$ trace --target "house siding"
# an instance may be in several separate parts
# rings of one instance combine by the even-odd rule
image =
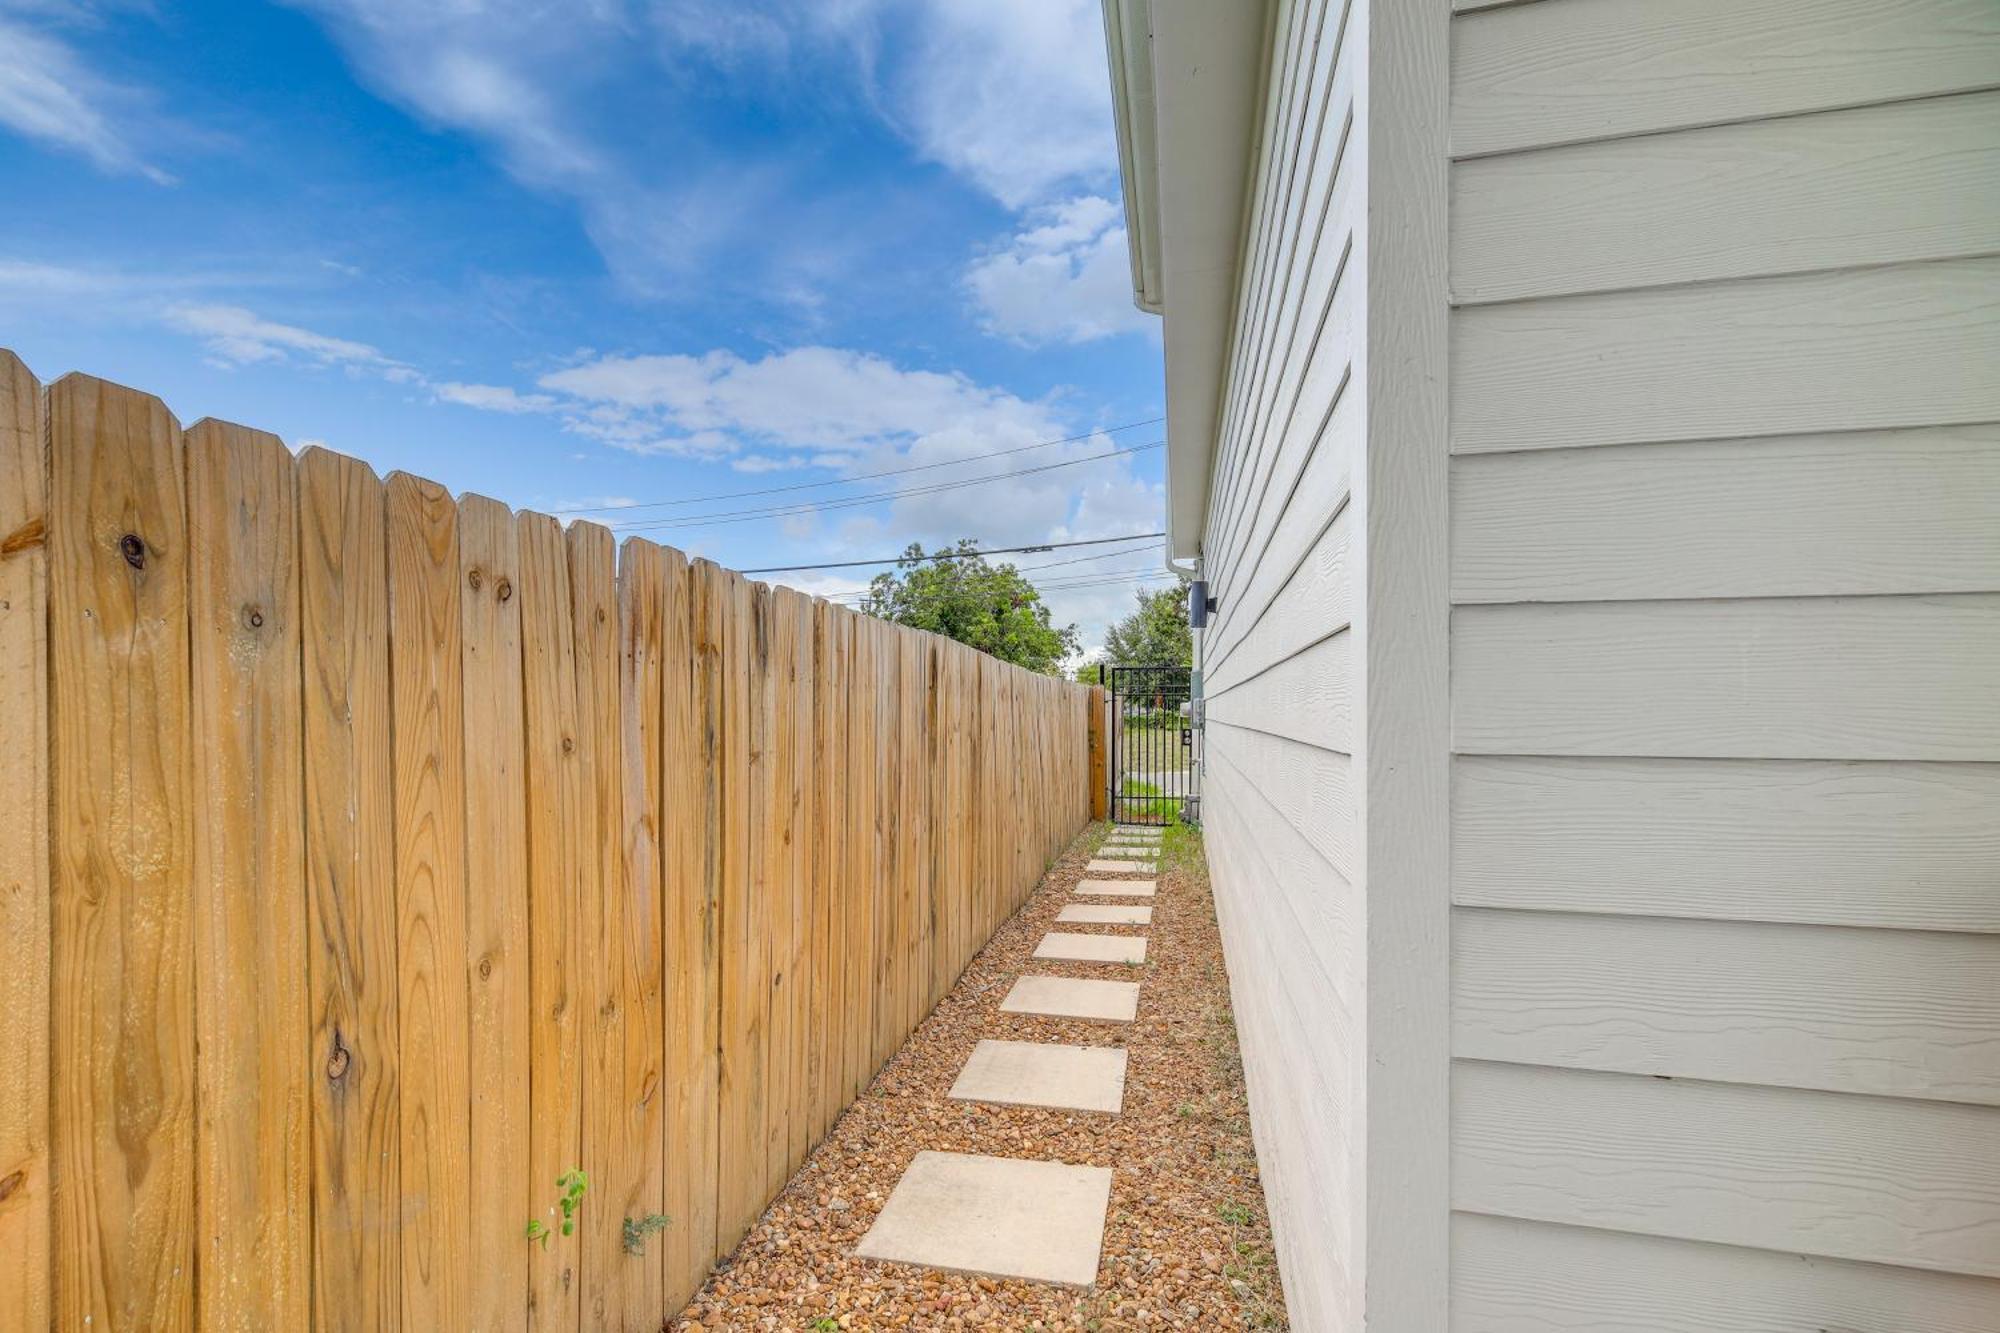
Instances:
[[[1200,645],[1206,697],[1204,820],[1263,1177],[1294,1327],[1317,1329],[1360,1327],[1363,1294],[1365,977],[1356,794],[1356,520],[1350,493],[1364,447],[1365,154],[1362,150],[1366,0],[1299,0],[1277,7],[1230,350],[1204,534],[1203,569],[1219,608]]]
[[[1973,1330],[2000,1327],[2000,656],[2000,47],[2000,9],[1987,0],[1551,0],[1492,6],[1459,0],[1452,33],[1450,230],[1452,895],[1451,1326],[1461,1329]]]

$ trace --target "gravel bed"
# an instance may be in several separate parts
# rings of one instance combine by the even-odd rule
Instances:
[[[1129,935],[1135,928],[1055,922],[1108,826],[1087,828],[860,1098],[691,1303],[665,1326],[668,1330],[994,1329],[1125,1333],[1129,1330],[1287,1328],[1254,1150],[1219,936],[1197,834],[1175,828],[1166,837],[1145,964],[1031,962],[1033,948],[1047,931]],[[854,1258],[852,1252],[916,1153],[926,1148],[1112,1167],[1115,1173],[1097,1288],[1086,1292],[1020,1281],[977,1278]],[[951,1102],[946,1094],[980,1038],[1126,1046],[1130,1060],[1120,1116]],[[1000,1013],[999,1002],[1024,972],[1143,982],[1136,1023],[1103,1025]]]

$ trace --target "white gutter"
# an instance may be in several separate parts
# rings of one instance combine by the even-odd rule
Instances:
[[[1200,554],[1236,296],[1246,189],[1251,179],[1268,40],[1269,0],[1103,0],[1135,296],[1140,309],[1163,311],[1168,410],[1166,552],[1170,569]]]

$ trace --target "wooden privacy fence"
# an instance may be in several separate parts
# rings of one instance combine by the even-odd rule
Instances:
[[[158,399],[78,375],[42,389],[12,354],[0,357],[0,1330],[658,1328],[696,1287],[1089,816],[1086,691],[651,544],[468,496],[315,448],[295,457],[272,435],[206,420],[183,432]],[[573,1236],[560,1235],[557,1177],[576,1167],[589,1176]],[[525,1238],[531,1218],[556,1231],[545,1246]]]

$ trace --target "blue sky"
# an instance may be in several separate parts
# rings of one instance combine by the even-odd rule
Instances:
[[[1159,417],[1163,398],[1157,325],[1132,309],[1097,0],[547,0],[302,0],[298,4],[0,0],[0,336],[46,380],[79,369],[159,393],[182,420],[221,416],[532,508],[608,507],[716,495],[962,459]],[[738,567],[862,557],[969,535],[997,545],[1158,529],[1158,450],[979,485],[742,522],[643,529],[646,535]],[[840,498],[1069,460],[1157,442],[1161,428],[1144,425],[998,459],[803,492],[593,515],[630,524]],[[1100,580],[1159,565],[1147,550],[1049,570],[1050,602],[1094,644],[1135,586]],[[818,593],[856,587],[863,572],[787,578]]]

